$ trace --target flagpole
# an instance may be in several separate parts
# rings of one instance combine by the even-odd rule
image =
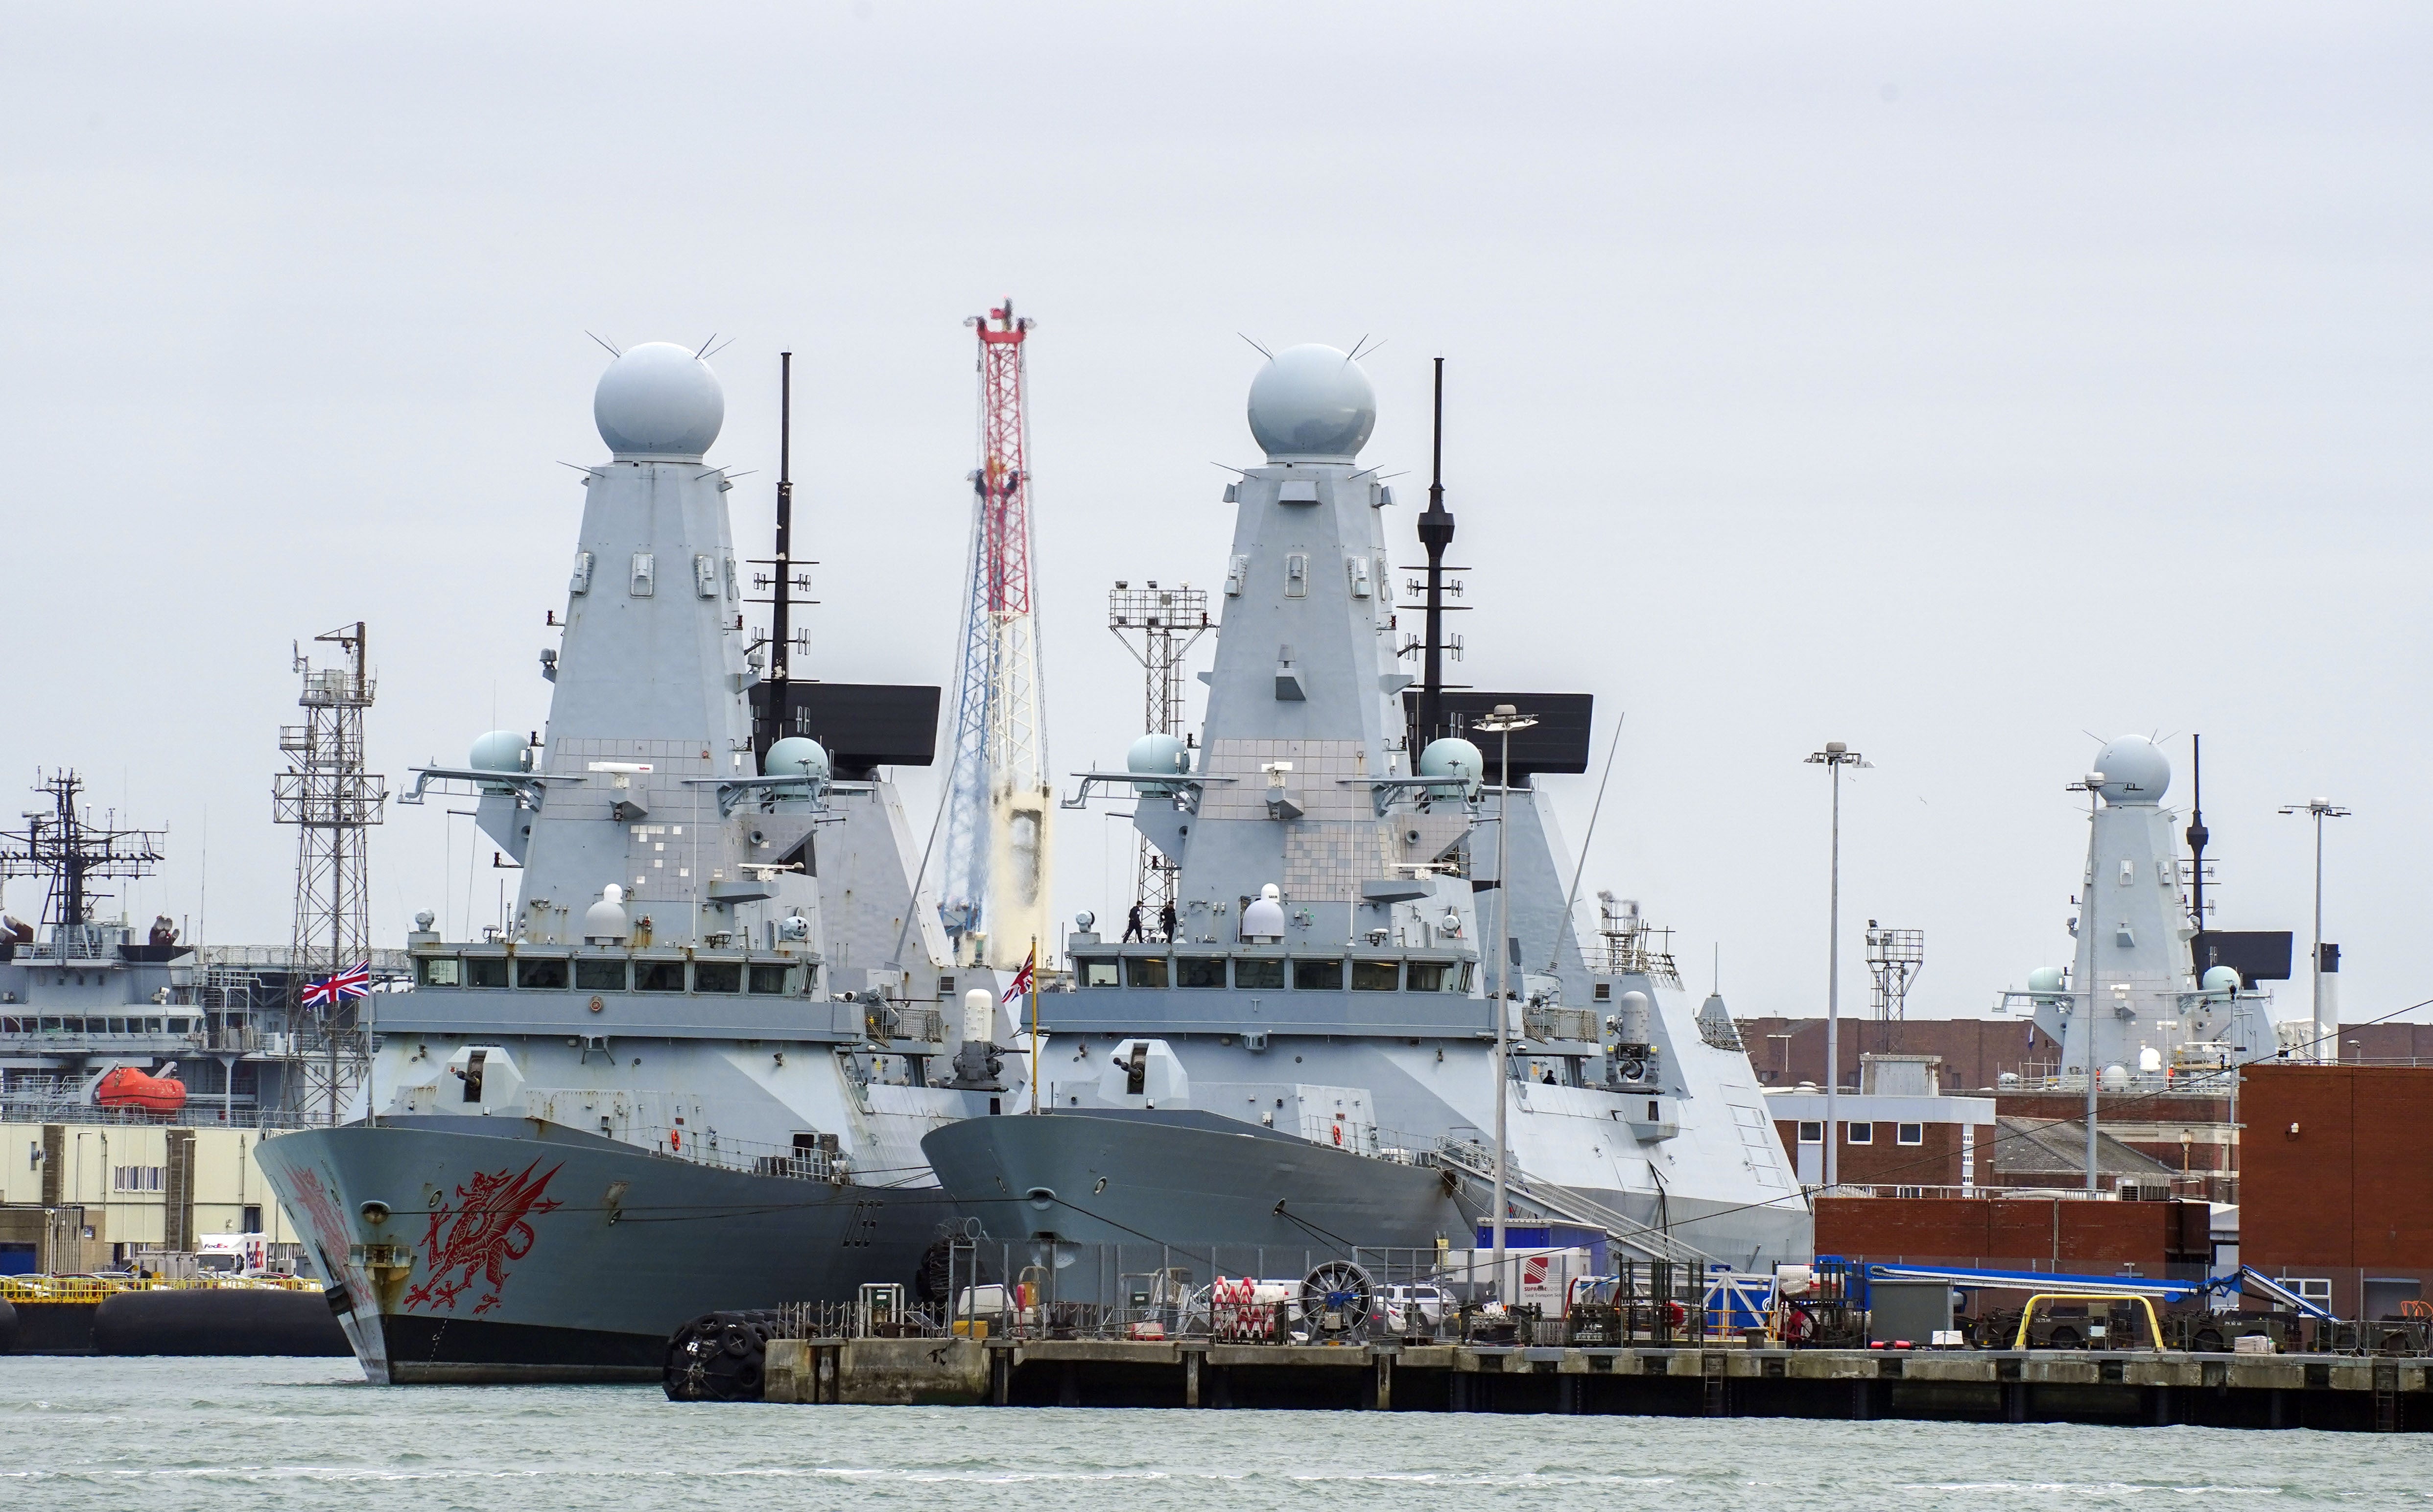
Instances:
[[[1027,972],[1029,977],[1030,994],[1030,1045],[1032,1113],[1041,1112],[1039,1074],[1039,1045],[1037,939],[1034,935],[1031,942]]]

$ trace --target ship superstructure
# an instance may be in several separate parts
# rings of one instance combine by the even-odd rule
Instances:
[[[891,784],[802,733],[756,746],[753,695],[761,659],[743,628],[743,587],[726,510],[727,472],[704,459],[724,417],[719,380],[691,350],[653,343],[621,352],[598,383],[593,414],[613,459],[583,470],[584,498],[545,731],[483,734],[463,765],[417,768],[410,803],[435,790],[477,794],[478,824],[521,873],[510,924],[477,940],[447,940],[425,912],[408,940],[416,990],[378,999],[367,1092],[347,1127],[285,1134],[264,1147],[263,1164],[343,1295],[342,1318],[368,1374],[386,1382],[651,1378],[674,1324],[706,1310],[844,1297],[871,1276],[910,1278],[944,1214],[918,1143],[939,1122],[996,1113],[1016,1091],[999,1080],[992,1015],[939,1012],[956,982],[905,867],[909,842]],[[851,967],[831,959],[832,880],[862,930]],[[825,717],[798,680],[776,712],[807,730]]]
[[[1523,770],[1489,772],[1480,745],[1456,735],[1417,740],[1404,696],[1386,524],[1392,493],[1358,458],[1376,418],[1370,381],[1343,351],[1309,345],[1277,353],[1251,385],[1248,416],[1268,459],[1225,488],[1237,521],[1222,578],[1222,622],[1199,745],[1154,732],[1134,744],[1124,771],[1083,773],[1082,790],[1133,795],[1135,827],[1181,868],[1171,940],[1109,943],[1087,929],[1067,939],[1076,989],[1041,998],[1043,1115],[945,1125],[923,1143],[944,1185],[1003,1238],[1294,1246],[1319,1234],[1363,1246],[1468,1246],[1495,1118],[1493,963],[1508,951],[1509,1138],[1516,1207],[1602,1226],[1657,1254],[1704,1253],[1742,1264],[1806,1255],[1810,1220],[1727,1017],[1707,1030],[1641,947],[1592,970],[1568,920],[1573,874],[1545,795]],[[1492,824],[1509,824],[1507,876],[1495,875]]]

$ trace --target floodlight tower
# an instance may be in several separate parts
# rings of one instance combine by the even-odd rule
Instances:
[[[308,1009],[299,994],[310,982],[340,974],[370,960],[366,830],[384,820],[385,777],[365,771],[364,715],[375,697],[375,679],[367,669],[366,625],[360,621],[314,638],[341,648],[339,665],[316,668],[299,648],[293,665],[303,680],[298,701],[308,722],[281,727],[280,744],[290,767],[274,778],[274,820],[299,829],[289,1008],[299,1074],[287,1090],[295,1112],[319,1111],[331,1128],[340,1123],[344,1104],[362,1081],[370,1050],[355,999]]]
[[[1885,1051],[1898,1050],[1905,1015],[1905,997],[1923,962],[1923,930],[1885,928],[1870,918],[1864,938],[1865,957],[1875,985],[1873,1006],[1879,1027],[1879,1049]]]
[[[961,961],[1009,968],[1020,965],[1032,942],[1048,936],[1049,816],[1054,807],[1047,776],[1032,567],[1034,549],[1027,433],[1025,342],[1033,321],[1013,316],[1010,298],[984,316],[967,319],[978,339],[979,457],[970,478],[974,492],[963,642],[953,762],[949,773],[942,917]]]
[[[1145,673],[1144,735],[1174,737],[1182,733],[1182,661],[1190,647],[1210,629],[1206,592],[1182,585],[1164,588],[1153,579],[1138,589],[1119,579],[1109,595],[1109,628],[1143,666]],[[1144,917],[1154,919],[1176,902],[1179,867],[1143,836],[1138,841],[1133,902],[1142,909]]]

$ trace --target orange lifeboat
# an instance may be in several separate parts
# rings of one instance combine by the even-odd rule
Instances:
[[[182,1109],[188,1096],[184,1083],[173,1078],[154,1077],[132,1067],[121,1066],[105,1073],[95,1088],[95,1101],[101,1107],[134,1107],[156,1113],[174,1113]]]

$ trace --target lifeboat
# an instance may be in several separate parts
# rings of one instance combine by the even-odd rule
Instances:
[[[95,1101],[101,1107],[131,1107],[158,1113],[175,1113],[183,1108],[188,1093],[182,1082],[171,1077],[156,1077],[131,1067],[121,1066],[105,1073],[95,1088]]]

